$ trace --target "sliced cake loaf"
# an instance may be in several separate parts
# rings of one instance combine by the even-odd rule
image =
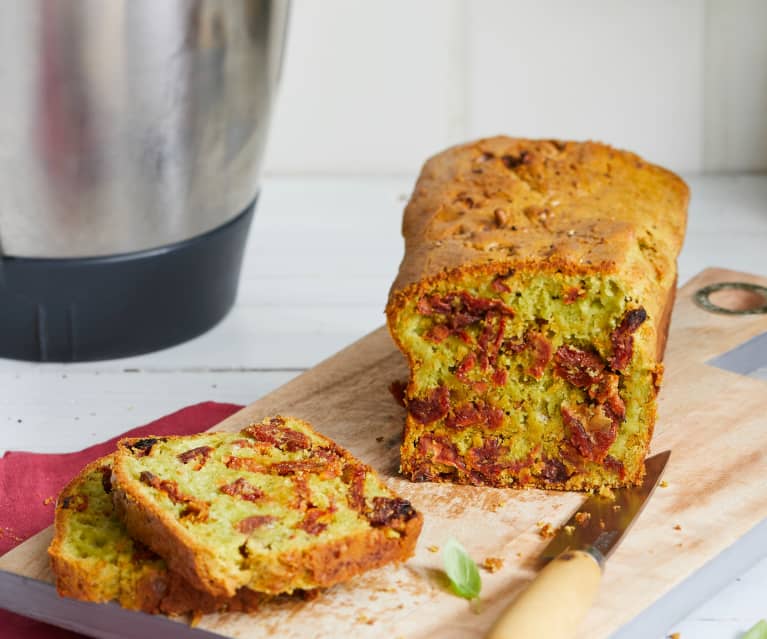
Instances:
[[[277,416],[236,433],[209,433],[193,436],[120,440],[114,468],[114,502],[130,532],[166,559],[169,565],[192,583],[211,594],[230,596],[242,587],[272,594],[330,586],[372,568],[407,559],[413,552],[423,520],[409,502],[394,495],[370,468],[302,421]]]
[[[87,465],[61,492],[56,505],[54,538],[48,550],[58,592],[63,596],[100,603],[114,601],[127,608],[152,613],[163,613],[171,615],[198,614],[229,610],[246,611],[254,610],[264,596],[243,588],[234,598],[214,597],[191,586],[177,574],[169,571],[164,561],[147,547],[131,539],[123,525],[114,513],[111,494],[112,455]]]
[[[684,235],[689,190],[679,177],[634,155],[602,144],[496,137],[449,149],[426,162],[404,215],[405,256],[389,297],[387,316],[390,333],[409,361],[410,377],[404,399],[408,411],[401,460],[402,471],[416,481],[450,481],[498,486],[528,485],[549,488],[586,489],[639,482],[656,415],[656,398],[676,281],[676,260]]]

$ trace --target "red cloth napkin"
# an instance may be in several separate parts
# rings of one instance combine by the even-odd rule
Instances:
[[[56,495],[81,468],[90,462],[113,451],[118,439],[125,436],[172,435],[183,435],[197,433],[208,429],[240,409],[240,405],[206,402],[182,409],[148,424],[128,431],[116,437],[78,452],[65,454],[40,454],[24,452],[7,452],[0,460],[0,556],[32,535],[52,524]],[[0,639],[70,639],[83,637],[78,634],[0,610]]]

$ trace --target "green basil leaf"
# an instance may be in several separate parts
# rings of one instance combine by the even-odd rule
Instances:
[[[460,543],[453,538],[449,538],[443,549],[443,558],[445,571],[456,594],[470,600],[479,596],[481,589],[481,580],[477,566]]]
[[[745,633],[740,639],[767,639],[767,621],[763,619],[758,622]]]

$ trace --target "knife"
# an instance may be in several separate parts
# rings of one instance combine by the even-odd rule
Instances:
[[[645,463],[646,473],[642,485],[614,490],[615,499],[595,495],[587,499],[555,536],[542,553],[541,558],[549,561],[533,581],[504,611],[489,632],[486,639],[564,639],[575,636],[578,626],[595,599],[606,561],[638,516],[655,488],[670,456],[670,451],[665,451],[648,458]]]

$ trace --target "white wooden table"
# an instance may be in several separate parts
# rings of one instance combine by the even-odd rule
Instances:
[[[72,451],[96,443],[186,405],[206,400],[247,404],[382,324],[386,295],[402,254],[400,231],[401,212],[412,185],[412,177],[293,177],[266,179],[249,240],[237,304],[228,317],[208,333],[188,343],[150,355],[96,363],[67,365],[39,364],[0,360],[0,453],[13,449],[47,452]],[[687,176],[693,193],[687,239],[680,261],[680,285],[709,265],[763,274],[767,273],[767,176]],[[758,619],[767,616],[767,548],[766,558],[668,631],[681,633],[682,639],[734,639]]]

